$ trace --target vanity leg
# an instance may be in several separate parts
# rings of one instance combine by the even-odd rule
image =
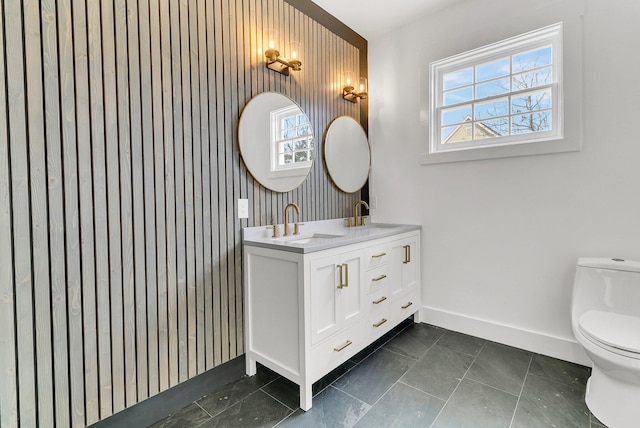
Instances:
[[[256,364],[256,360],[250,357],[249,358],[248,352],[245,356],[246,362],[245,360],[246,366],[246,373],[248,376],[252,376],[256,374],[257,370]]]
[[[312,383],[306,383],[301,385],[300,386],[300,407],[302,410],[307,411],[312,407]]]
[[[420,309],[419,309],[413,314],[414,318],[414,323],[421,323]]]

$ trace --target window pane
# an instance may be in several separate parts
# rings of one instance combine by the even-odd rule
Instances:
[[[298,136],[301,136],[310,134],[310,128],[307,124],[306,126],[302,126],[298,128]]]
[[[503,76],[507,76],[510,74],[509,63],[509,57],[508,57],[489,63],[480,65],[476,67],[476,82],[480,82],[501,77]]]
[[[509,77],[500,79],[477,85],[476,86],[476,99],[480,99],[492,96],[503,94],[509,92]]]
[[[552,124],[551,111],[547,110],[548,111],[535,112],[535,113],[513,116],[512,119],[512,134],[521,134],[535,132],[547,131],[552,129]]]
[[[456,126],[444,127],[443,126],[442,131],[441,143],[453,143],[465,141],[468,141],[472,139],[471,127],[471,123],[464,123]]]
[[[532,92],[527,94],[512,98],[512,113],[516,114],[529,112],[551,108],[551,90],[546,90],[544,91]]]
[[[295,131],[292,129],[287,129],[289,130],[284,130],[282,135],[282,139],[290,139],[295,137]]]
[[[284,164],[289,164],[293,163],[293,154],[291,153],[287,154],[284,154],[283,156]],[[283,164],[282,161],[281,164]]]
[[[536,50],[514,55],[513,56],[513,73],[516,73],[552,64],[552,49],[550,45]]]
[[[309,149],[309,160],[313,160],[315,155],[313,147],[310,151]]]
[[[552,70],[551,67],[543,69],[534,71],[520,74],[513,76],[513,89],[514,91],[537,87],[543,85],[552,83]]]
[[[298,115],[298,122],[299,124],[303,124],[307,123],[307,119],[306,115],[302,114],[303,115]]]
[[[507,98],[503,98],[495,101],[474,104],[474,109],[475,119],[478,120],[497,117],[502,116],[507,116],[509,113],[509,104]]]
[[[468,68],[461,70],[444,74],[443,79],[443,89],[447,90],[463,86],[473,84],[473,68]]]
[[[295,117],[288,117],[284,119],[283,124],[283,128],[287,129],[288,128],[294,128],[295,126]]]
[[[444,126],[450,125],[463,122],[466,118],[471,117],[471,105],[461,107],[442,111],[442,120],[441,125]]]
[[[473,96],[473,91],[471,86],[464,88],[444,93],[444,105],[450,105],[458,103],[467,101],[471,101]]]
[[[293,151],[293,147],[291,142],[286,142],[288,143],[284,143],[283,147],[281,148],[281,152],[287,153]]]
[[[314,142],[313,138],[310,138],[308,141],[308,147],[311,149],[315,148],[314,147]]]
[[[493,138],[502,136],[509,135],[509,121],[507,117],[502,118],[484,121],[476,123],[474,139],[478,140],[481,139]]]
[[[295,150],[307,149],[307,144],[306,140],[298,140],[294,142],[295,146]]]
[[[295,162],[304,162],[308,160],[306,151],[302,151],[300,152],[296,152],[295,155]]]

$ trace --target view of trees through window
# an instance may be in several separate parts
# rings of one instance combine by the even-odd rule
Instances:
[[[446,144],[458,142],[552,130],[552,89],[553,77],[552,46],[546,46],[534,50],[503,57],[487,63],[476,65],[445,73],[442,80],[441,143]]]
[[[314,141],[311,126],[305,114],[296,106],[278,111],[275,115],[272,124],[276,129],[275,135],[276,161],[273,166],[274,170],[306,167],[314,159]]]

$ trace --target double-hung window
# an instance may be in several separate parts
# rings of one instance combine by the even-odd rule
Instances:
[[[560,23],[438,61],[430,63],[430,131],[429,154],[442,153],[554,140],[563,138],[562,83],[562,24]]]
[[[307,119],[306,115],[296,105],[271,112],[272,137],[271,166],[271,172],[278,172],[281,177],[283,172],[287,171],[294,175],[307,173],[307,169],[301,169],[310,167],[314,158],[314,150],[315,150],[311,126]]]

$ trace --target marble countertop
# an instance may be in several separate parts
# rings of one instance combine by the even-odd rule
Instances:
[[[300,225],[300,231],[299,235],[282,236],[283,230],[283,225],[278,225],[279,237],[273,239],[271,227],[263,226],[243,228],[243,244],[298,253],[309,253],[385,237],[421,229],[421,225],[410,225],[383,223],[371,223],[364,226],[352,227],[346,227],[346,219],[339,219],[305,222]],[[294,224],[289,224],[292,232]]]

